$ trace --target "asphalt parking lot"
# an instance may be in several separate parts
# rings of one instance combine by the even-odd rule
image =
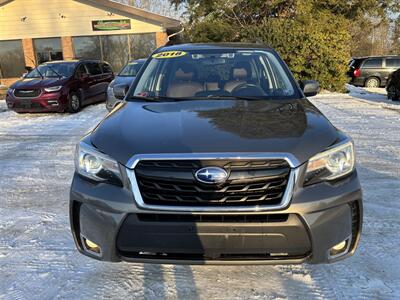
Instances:
[[[327,265],[249,266],[185,266],[151,265],[121,263],[117,264],[97,262],[77,253],[69,230],[68,209],[69,187],[74,168],[73,160],[74,146],[81,136],[97,124],[107,113],[103,104],[88,107],[78,114],[28,114],[18,115],[5,109],[5,101],[0,101],[0,271],[0,299],[61,299],[105,298],[114,297],[126,299],[206,299],[210,298],[223,299],[283,299],[287,298],[310,299],[359,299],[363,298],[400,299],[400,264],[398,258],[400,222],[400,106],[383,100],[382,96],[354,91],[349,94],[324,94],[312,98],[312,102],[321,109],[335,125],[352,136],[356,144],[358,168],[364,191],[365,201],[364,229],[359,249],[355,256],[339,263]]]

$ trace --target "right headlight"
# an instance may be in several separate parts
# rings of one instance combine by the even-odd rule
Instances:
[[[51,87],[47,87],[43,89],[47,92],[56,92],[61,90],[62,88],[62,86],[53,86]]]
[[[341,144],[314,156],[310,159],[307,165],[305,180],[305,184],[310,184],[322,181],[326,181],[333,180],[343,177],[347,175],[353,171],[355,167],[355,161],[354,146],[352,141],[351,141]]]
[[[108,156],[100,152],[93,147],[83,142],[81,142],[76,146],[75,161],[76,172],[83,176],[93,180],[102,182],[106,181],[114,184],[121,185],[122,181],[118,163],[114,160]]]

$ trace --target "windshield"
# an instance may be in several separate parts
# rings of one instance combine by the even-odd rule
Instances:
[[[361,64],[363,61],[363,59],[352,59],[350,62],[349,67],[353,69],[355,69],[359,68]]]
[[[217,50],[177,51],[172,51],[157,53],[153,55],[151,60],[136,85],[130,97],[134,99],[141,98],[163,100],[174,99],[227,98],[284,99],[292,99],[300,97],[299,93],[279,59],[272,52],[265,50]]]
[[[26,78],[39,78],[43,76],[44,77],[68,77],[73,75],[75,67],[75,63],[53,63],[49,64],[44,64],[40,65],[29,73],[30,74],[27,74]]]
[[[124,67],[118,75],[119,76],[135,77],[138,73],[141,67],[143,66],[144,62],[130,62]]]

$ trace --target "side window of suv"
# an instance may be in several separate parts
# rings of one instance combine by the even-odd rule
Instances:
[[[76,71],[76,77],[79,78],[84,74],[88,74],[88,72],[84,64],[80,64],[82,65],[79,65]]]
[[[89,72],[92,76],[99,75],[103,74],[102,73],[102,71],[99,64],[97,63],[87,63],[86,66],[88,68]]]
[[[113,73],[112,69],[110,65],[106,63],[102,63],[101,65],[102,67],[103,73]]]
[[[363,68],[382,68],[382,59],[378,58],[373,58],[375,59],[369,59],[363,64]]]
[[[391,68],[400,68],[400,57],[399,59],[389,58],[391,59],[386,59],[386,67]]]

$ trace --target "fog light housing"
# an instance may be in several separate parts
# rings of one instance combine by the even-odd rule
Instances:
[[[95,243],[92,241],[84,237],[82,237],[83,245],[85,249],[86,250],[95,254],[99,256],[100,254],[101,256],[101,250],[100,246]]]
[[[331,259],[347,254],[349,250],[351,239],[351,237],[350,237],[345,240],[335,245],[331,248],[329,250],[329,258]]]
[[[59,104],[57,100],[49,100],[47,101],[48,105],[54,106],[58,106]]]

